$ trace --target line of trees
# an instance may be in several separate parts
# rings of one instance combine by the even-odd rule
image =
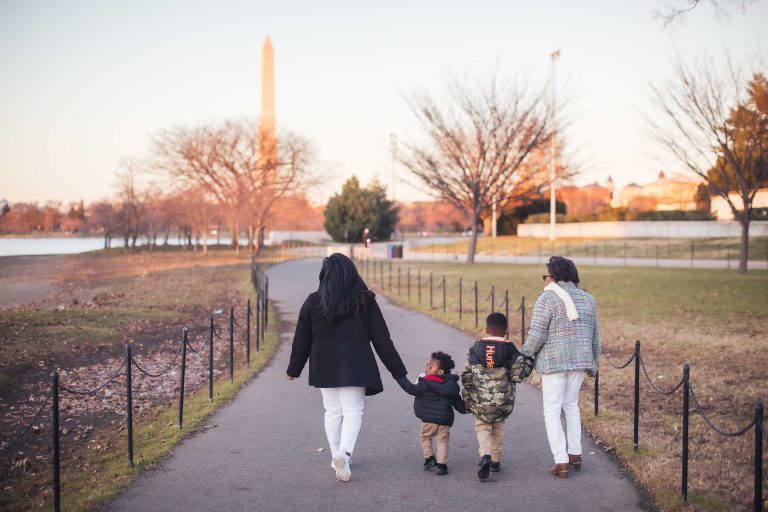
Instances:
[[[51,233],[61,231],[72,233],[104,235],[104,248],[110,248],[114,239],[122,240],[124,247],[134,248],[143,241],[151,248],[161,244],[167,246],[173,234],[206,253],[209,234],[228,232],[231,244],[237,253],[241,246],[240,234],[245,232],[249,249],[257,253],[263,245],[265,229],[274,222],[281,205],[292,210],[288,217],[296,219],[297,208],[303,210],[306,217],[319,217],[319,212],[304,198],[303,191],[317,181],[311,169],[314,159],[310,143],[298,135],[286,133],[277,137],[259,132],[256,121],[242,120],[189,128],[174,128],[162,131],[153,138],[152,153],[145,159],[127,158],[122,160],[117,174],[117,190],[114,198],[94,202],[86,208],[82,201],[72,205],[66,214],[62,213],[61,203],[49,202],[43,207],[27,204],[5,205],[0,214],[0,233]]]

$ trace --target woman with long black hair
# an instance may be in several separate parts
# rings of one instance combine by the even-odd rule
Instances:
[[[347,482],[350,477],[349,461],[354,448],[361,425],[365,396],[375,395],[384,390],[371,345],[394,379],[404,377],[407,372],[391,339],[389,331],[373,292],[368,289],[352,261],[343,254],[336,253],[324,259],[319,277],[319,289],[309,295],[300,310],[286,378],[292,380],[298,377],[309,359],[309,384],[321,390],[325,412],[325,427],[337,480]]]

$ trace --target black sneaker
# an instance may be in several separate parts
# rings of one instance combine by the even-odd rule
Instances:
[[[440,476],[448,474],[449,470],[448,472],[447,464],[441,464],[437,463],[436,465],[437,469],[436,471],[436,475],[440,475]]]
[[[500,464],[500,462],[492,462],[490,468],[490,472],[497,473],[499,473],[501,469]]]
[[[426,458],[423,465],[423,469],[425,470],[429,470],[437,466],[436,458],[433,456],[429,456],[431,457]]]
[[[477,473],[478,477],[481,481],[486,481],[489,475],[492,462],[490,455],[484,455],[481,459],[478,465],[480,467]]]

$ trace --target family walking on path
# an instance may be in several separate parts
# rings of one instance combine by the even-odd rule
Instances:
[[[330,422],[332,439],[338,439],[338,452],[352,452],[352,483],[341,485],[335,480],[324,429],[322,391],[307,385],[308,367],[297,381],[285,380],[299,313],[309,293],[317,290],[321,259],[303,259],[269,266],[270,298],[278,317],[277,327],[281,340],[271,362],[225,406],[208,419],[202,429],[173,448],[173,455],[140,477],[104,509],[117,511],[138,510],[145,512],[232,510],[275,511],[292,510],[311,511],[375,509],[398,512],[449,507],[469,511],[505,510],[591,512],[651,510],[640,492],[596,443],[586,435],[582,441],[584,466],[577,478],[557,479],[545,472],[554,461],[548,446],[540,390],[517,382],[514,394],[498,395],[482,410],[467,400],[468,380],[464,378],[466,416],[456,412],[451,434],[447,476],[435,476],[437,469],[421,470],[425,458],[419,446],[422,422],[413,416],[413,400],[394,381],[384,378],[384,391],[361,401],[359,390],[347,396],[342,390],[329,401],[336,421]],[[381,313],[402,362],[412,373],[406,380],[414,382],[433,351],[451,355],[456,367],[445,373],[458,375],[444,380],[458,385],[467,367],[465,357],[471,346],[475,355],[469,369],[488,373],[487,386],[475,389],[487,393],[504,386],[506,353],[515,346],[496,339],[505,337],[491,319],[486,341],[475,339],[431,317],[397,306],[379,295],[370,302],[370,319]],[[314,366],[330,347],[318,348],[320,335],[311,324],[320,310],[311,310],[311,301],[304,313],[312,330],[307,362]],[[319,381],[337,387],[379,388],[376,366],[365,366],[364,380]],[[492,471],[485,482],[478,481],[480,451],[500,461],[500,474]],[[373,362],[377,352],[371,332],[360,339],[358,357]],[[341,369],[343,361],[331,347],[326,363],[338,365],[333,373],[355,375],[364,362]],[[406,376],[394,355],[380,371]],[[433,437],[435,464],[442,454],[437,434]],[[363,403],[365,414],[358,440],[356,426]],[[344,352],[350,337],[343,338],[335,350]],[[493,347],[494,368],[488,368],[489,347]],[[503,424],[493,420],[511,413]],[[475,433],[478,418],[486,424]],[[588,314],[575,302],[580,317]]]
[[[499,473],[507,419],[513,413],[517,383],[528,377],[534,365],[541,378],[545,429],[554,461],[548,472],[555,477],[568,478],[570,469],[580,470],[583,462],[578,394],[586,375],[594,376],[598,370],[600,347],[600,331],[595,298],[578,287],[580,281],[577,269],[571,260],[556,256],[550,258],[543,276],[545,287],[535,304],[527,341],[519,350],[507,339],[508,321],[502,313],[491,312],[486,321],[486,336],[472,345],[460,376],[450,372],[456,367],[452,356],[440,350],[440,341],[427,332],[414,334],[410,342],[432,349],[421,375],[412,383],[396,348],[374,293],[368,289],[351,259],[338,253],[323,259],[318,290],[308,296],[299,313],[287,373],[288,380],[297,379],[309,360],[309,385],[320,389],[325,413],[324,425],[336,479],[345,483],[351,479],[351,461],[362,424],[365,399],[384,390],[374,351],[392,376],[406,393],[414,396],[414,414],[421,420],[420,441],[424,457],[423,468],[442,476],[448,474],[450,429],[454,422],[454,412],[473,414],[480,459],[476,476],[483,482],[491,472]],[[566,431],[561,424],[561,411],[565,413]]]

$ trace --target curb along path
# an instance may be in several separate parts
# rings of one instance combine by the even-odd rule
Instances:
[[[413,414],[411,397],[402,392],[380,364],[385,392],[367,399],[363,424],[354,457],[352,481],[346,485],[335,481],[323,429],[323,410],[319,391],[306,385],[307,368],[297,381],[289,382],[284,377],[293,333],[291,328],[281,333],[281,345],[272,362],[233,401],[210,418],[207,429],[181,443],[161,466],[142,475],[135,484],[108,506],[107,510],[178,511],[213,510],[305,510],[310,511],[379,509],[397,511],[427,510],[436,507],[459,507],[463,510],[588,511],[643,510],[639,493],[614,464],[589,438],[584,438],[584,469],[567,480],[555,479],[545,471],[552,464],[542,416],[540,391],[519,384],[515,410],[508,420],[501,472],[483,484],[476,479],[477,447],[471,415],[458,415],[451,433],[448,476],[439,477],[420,468],[423,461],[418,441],[419,421]],[[430,352],[440,349],[451,354],[460,369],[472,338],[429,317],[399,308],[380,297],[380,305],[412,380],[417,376]],[[281,325],[293,325],[306,295],[316,288],[319,260],[297,260],[269,268],[271,298],[280,313]]]

